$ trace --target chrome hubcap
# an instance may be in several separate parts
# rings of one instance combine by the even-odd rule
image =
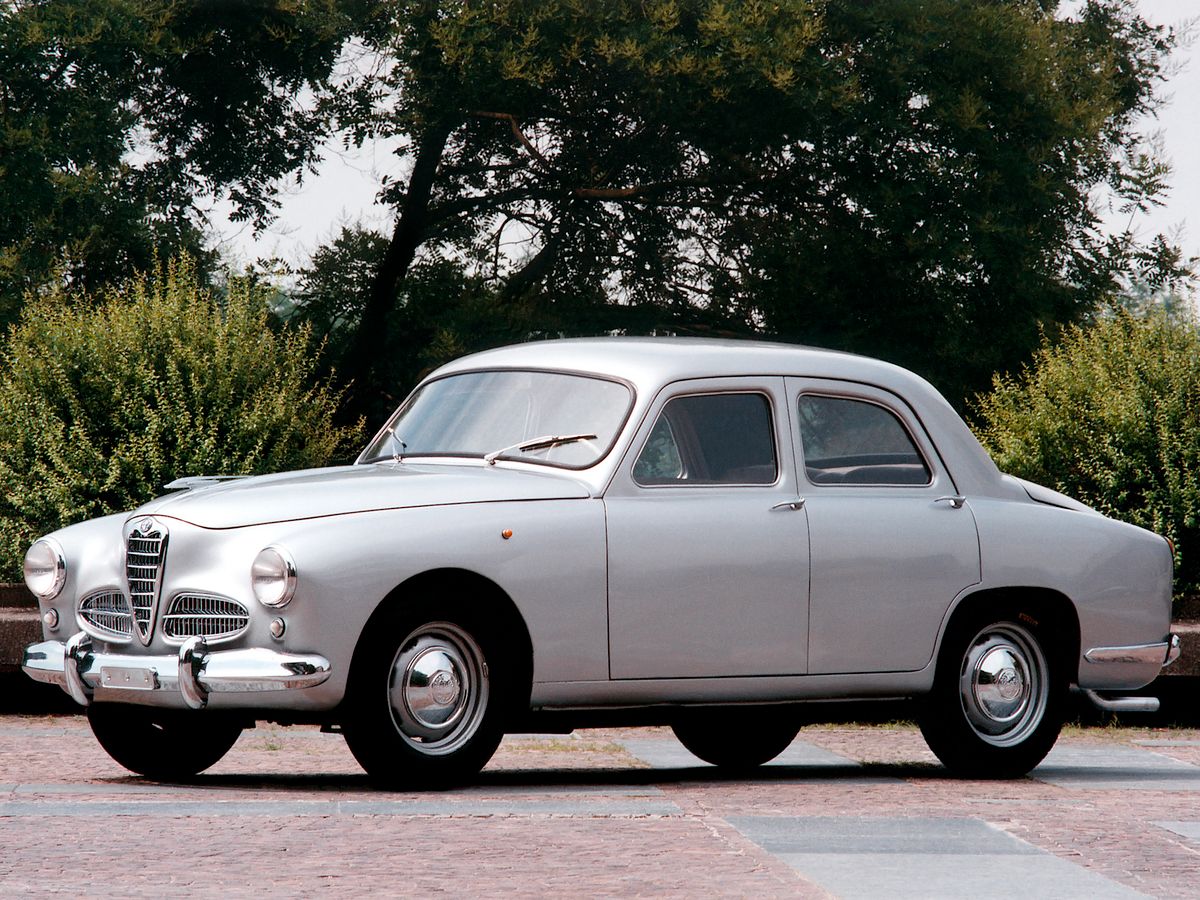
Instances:
[[[411,746],[423,753],[437,755],[453,752],[472,737],[477,730],[485,712],[488,696],[488,678],[482,650],[473,638],[459,627],[450,623],[429,623],[412,632],[401,645],[390,670],[388,697],[393,720],[399,734]]]
[[[403,706],[420,726],[431,731],[446,727],[461,714],[464,694],[462,690],[461,661],[443,647],[435,645],[419,647],[416,653],[410,657],[401,682],[403,694],[402,699]],[[427,645],[434,643],[428,638],[422,638],[420,644]]]
[[[1003,623],[987,627],[978,634],[966,652],[960,677],[960,699],[968,722],[977,735],[994,746],[1011,746],[1024,740],[1041,722],[1045,712],[1049,692],[1048,669],[1045,658],[1036,640],[1028,630],[1014,623]]]

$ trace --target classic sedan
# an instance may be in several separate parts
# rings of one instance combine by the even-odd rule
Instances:
[[[665,724],[699,758],[728,767],[754,766],[777,756],[831,699],[913,698],[927,743],[950,770],[969,776],[1016,777],[1033,768],[1055,743],[1072,686],[1106,704],[1103,692],[1140,688],[1179,654],[1170,625],[1173,550],[1161,536],[1109,519],[1052,490],[1002,475],[956,413],[926,381],[896,366],[848,354],[757,342],[611,338],[530,343],[467,356],[435,371],[416,388],[353,465],[248,478],[186,477],[139,510],[72,525],[35,542],[25,559],[25,580],[40,601],[45,640],[27,648],[23,667],[32,678],[61,685],[87,712],[98,743],[124,767],[156,778],[186,778],[214,764],[256,720],[319,724],[341,733],[369,776],[385,784],[442,784],[469,778],[488,761],[504,733],[617,724]]]

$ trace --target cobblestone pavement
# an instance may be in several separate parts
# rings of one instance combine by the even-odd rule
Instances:
[[[245,733],[225,759],[192,785],[166,785],[131,776],[106,757],[80,717],[0,717],[0,895],[158,896],[179,888],[196,897],[311,894],[587,896],[945,897],[1200,897],[1200,731],[1069,727],[1051,757],[1028,778],[1007,783],[947,779],[912,726],[809,727],[778,761],[742,778],[723,775],[688,756],[665,729],[581,731],[569,736],[520,736],[507,739],[475,787],[433,794],[372,791],[339,736],[265,724]]]

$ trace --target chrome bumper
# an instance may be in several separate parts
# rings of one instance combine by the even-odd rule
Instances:
[[[65,642],[47,641],[30,645],[24,650],[23,669],[34,680],[59,685],[81,705],[88,706],[96,689],[134,694],[149,691],[178,692],[188,707],[199,709],[205,706],[211,693],[257,692],[302,689],[320,685],[331,676],[331,664],[326,658],[315,654],[287,654],[264,648],[217,651],[209,651],[203,637],[191,637],[181,646],[177,656],[139,656],[93,652],[90,638],[81,631]]]
[[[1083,656],[1088,663],[1101,665],[1108,664],[1130,664],[1167,666],[1177,660],[1180,654],[1180,637],[1171,633],[1165,641],[1155,643],[1127,646],[1090,648]]]

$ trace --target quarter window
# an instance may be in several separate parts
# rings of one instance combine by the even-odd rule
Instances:
[[[799,423],[807,477],[814,484],[923,485],[931,482],[931,473],[908,431],[896,415],[882,406],[866,401],[817,395],[802,395],[799,399]]]
[[[770,405],[766,397],[758,393],[684,396],[672,399],[663,408],[633,468],[634,480],[644,485],[685,484],[771,484],[776,481],[778,470]]]

